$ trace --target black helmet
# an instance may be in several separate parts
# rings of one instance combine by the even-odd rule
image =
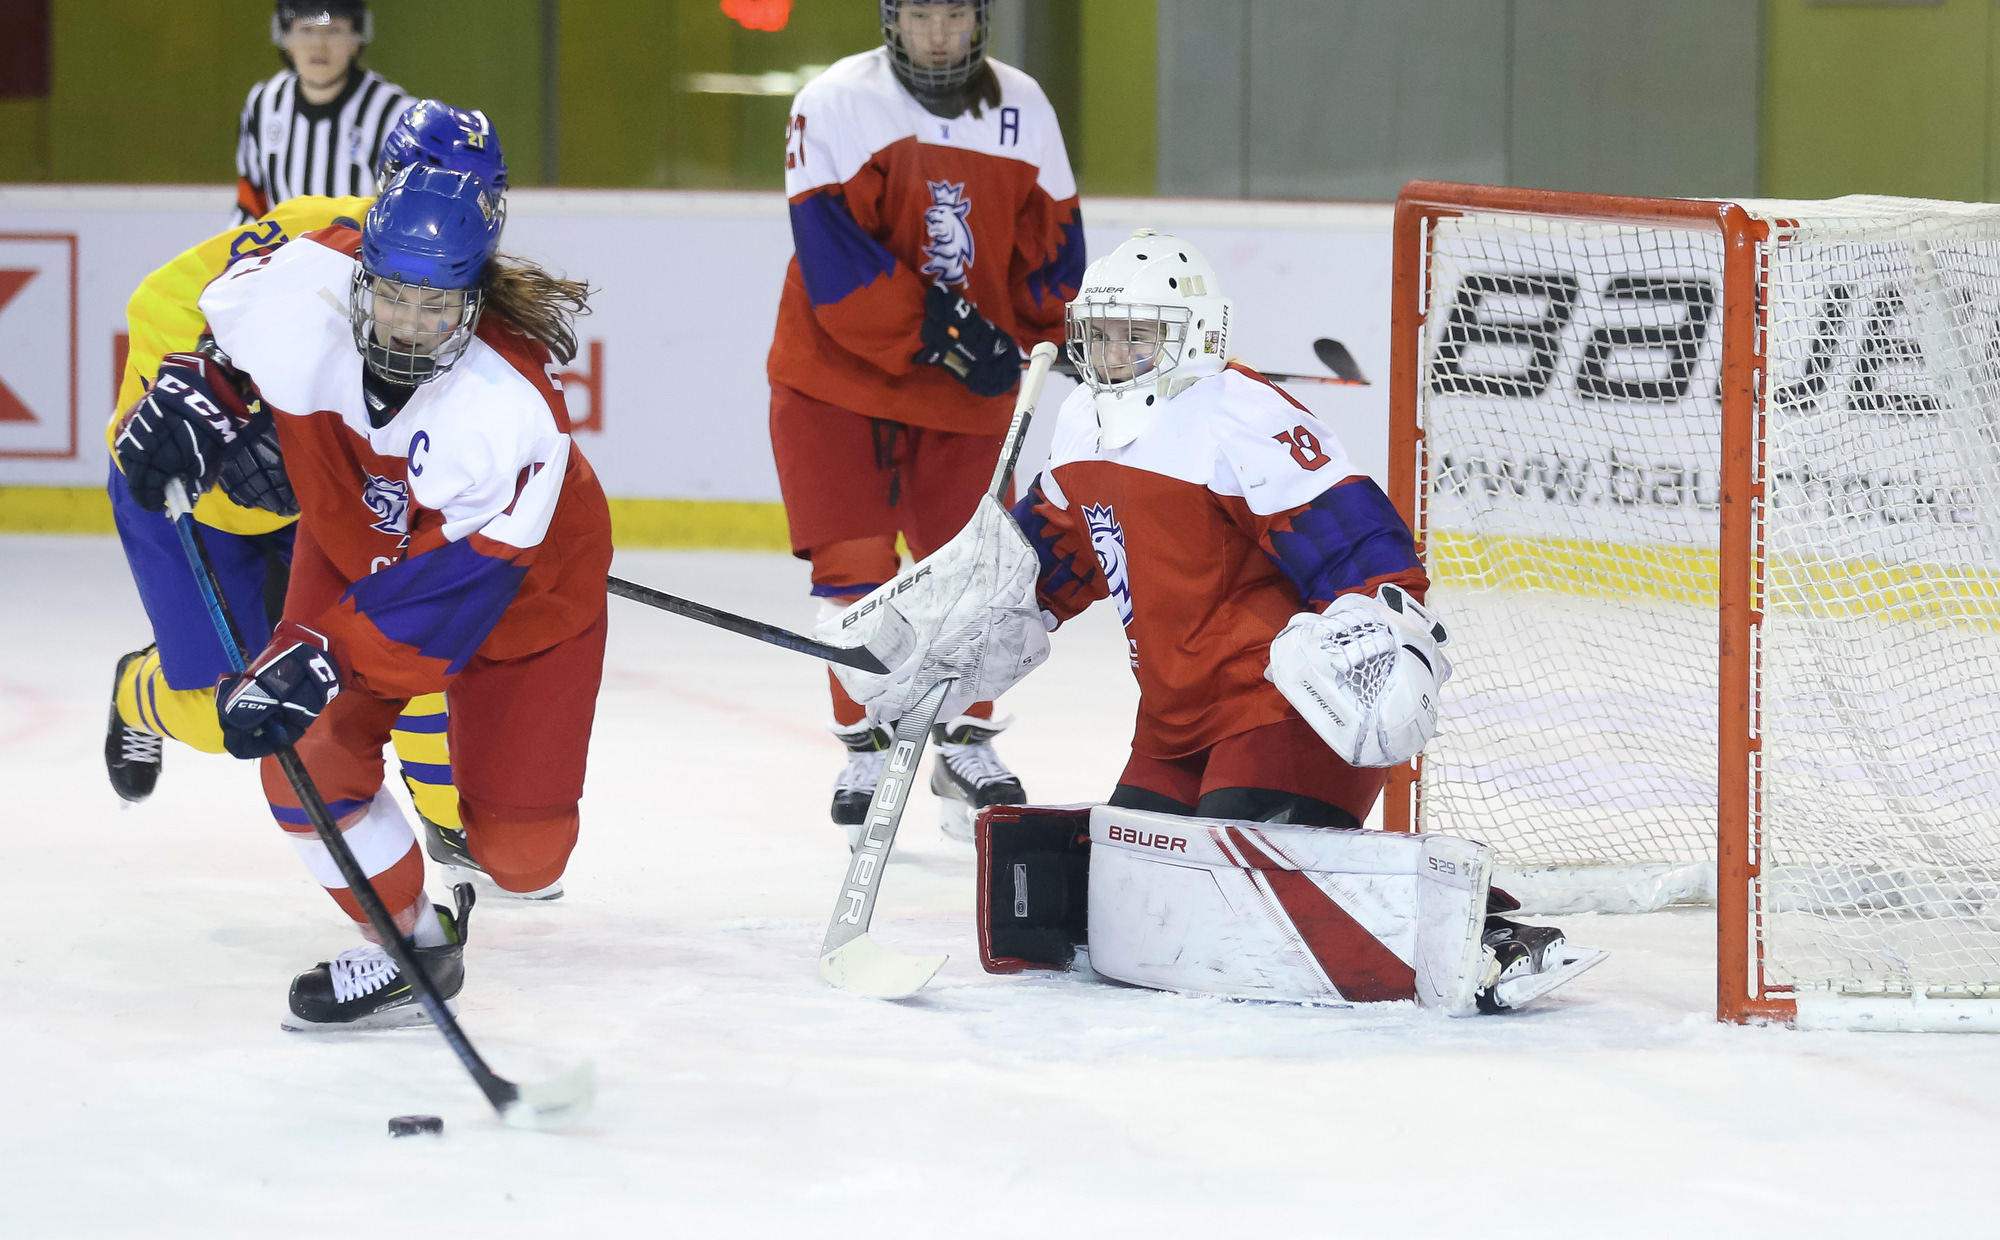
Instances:
[[[324,21],[343,17],[349,19],[364,45],[372,40],[374,31],[372,17],[365,0],[276,0],[275,11],[271,21],[272,42],[280,45],[294,22],[302,19]]]
[[[984,64],[991,23],[991,0],[880,0],[880,14],[884,41],[898,79],[925,106],[953,104]],[[919,65],[913,60],[903,42],[898,19],[900,11],[907,5],[924,5],[946,3],[969,4],[975,19],[968,51],[964,57],[946,66]]]

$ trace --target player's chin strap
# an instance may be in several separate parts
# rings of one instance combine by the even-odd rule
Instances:
[[[292,745],[283,745],[275,755],[316,832],[389,955],[411,985],[421,1005],[499,1115],[516,1127],[547,1127],[582,1115],[594,1102],[595,1080],[593,1065],[586,1061],[552,1082],[517,1084],[493,1072],[470,1042],[427,973],[421,968],[372,884],[347,845],[338,826]],[[246,654],[240,631],[217,584],[214,568],[198,533],[185,483],[176,477],[165,485],[166,511],[175,526],[197,584],[233,672],[245,671]]]

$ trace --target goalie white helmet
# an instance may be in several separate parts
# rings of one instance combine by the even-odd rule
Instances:
[[[1194,246],[1172,235],[1142,230],[1085,270],[1080,294],[1068,305],[1066,319],[1067,353],[1083,382],[1092,389],[1103,448],[1119,448],[1135,440],[1169,399],[1200,379],[1220,372],[1227,364],[1232,302],[1221,293],[1214,269]]]

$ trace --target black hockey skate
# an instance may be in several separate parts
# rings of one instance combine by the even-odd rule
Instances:
[[[858,843],[859,831],[878,785],[893,736],[888,728],[869,724],[865,720],[850,727],[835,726],[831,729],[848,751],[848,761],[836,779],[831,808],[831,818],[834,823],[848,830],[850,850]]]
[[[941,829],[948,838],[970,844],[973,839],[973,823],[978,811],[990,806],[1026,804],[1026,796],[1020,780],[999,758],[990,742],[1012,722],[962,716],[934,725],[933,738],[937,750],[930,781],[930,790],[941,798]]]
[[[564,888],[560,879],[542,888],[527,892],[517,892],[499,886],[470,854],[464,829],[448,827],[434,822],[419,812],[418,817],[426,853],[441,869],[444,882],[453,886],[463,883],[474,883],[498,898],[538,901],[556,900],[563,896]]]
[[[117,692],[124,673],[132,663],[142,658],[154,648],[150,647],[121,656],[117,664],[104,751],[107,773],[114,791],[127,802],[137,803],[146,800],[154,791],[163,763],[163,737],[149,731],[127,725],[120,716],[117,705]]]
[[[424,1024],[429,1020],[413,989],[391,956],[375,943],[365,943],[296,976],[289,994],[289,1013],[280,1025],[291,1031],[361,1030],[404,1027]],[[433,904],[448,942],[436,947],[413,947],[411,952],[447,1002],[457,996],[463,986],[463,949],[475,896],[471,885],[460,883],[454,890],[457,912]]]
[[[1489,915],[1480,941],[1490,954],[1486,984],[1477,993],[1477,1004],[1482,1013],[1492,1014],[1508,1009],[1546,990],[1522,985],[1532,979],[1553,973],[1569,962],[1564,951],[1566,940],[1562,931],[1553,927],[1526,925]],[[1532,988],[1533,994],[1522,993]]]

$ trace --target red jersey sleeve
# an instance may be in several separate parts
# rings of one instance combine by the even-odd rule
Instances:
[[[1108,597],[1108,588],[1087,530],[1079,517],[1067,507],[1059,507],[1045,492],[1042,478],[1037,480],[1012,510],[1013,517],[1037,553],[1039,561],[1037,590],[1039,605],[1062,622],[1075,617],[1095,601]]]

